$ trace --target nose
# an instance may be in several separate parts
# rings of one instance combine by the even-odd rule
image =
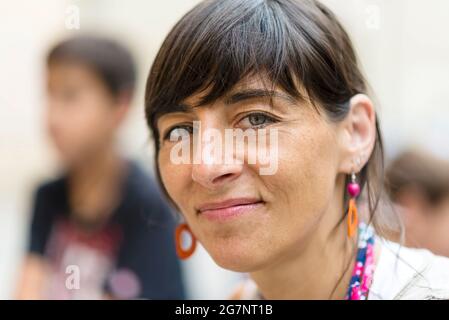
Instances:
[[[242,165],[237,163],[235,164],[213,164],[201,163],[192,165],[192,180],[198,183],[204,187],[211,190],[215,190],[221,188],[229,183],[233,182],[241,175],[242,169]]]
[[[217,141],[220,137],[215,136],[215,139],[211,142],[203,137],[200,132],[197,145],[194,149],[195,159],[192,165],[192,180],[198,183],[209,190],[216,190],[234,181],[242,174],[243,168],[243,161],[239,161],[234,158],[234,149],[226,147],[224,141],[217,143]]]

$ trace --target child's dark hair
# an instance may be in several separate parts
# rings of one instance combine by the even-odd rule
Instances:
[[[60,62],[75,62],[85,65],[94,71],[102,80],[113,96],[117,97],[124,93],[131,96],[136,82],[136,67],[132,55],[125,47],[113,40],[99,36],[87,35],[81,35],[70,38],[59,43],[51,49],[47,57],[47,64],[50,65]]]

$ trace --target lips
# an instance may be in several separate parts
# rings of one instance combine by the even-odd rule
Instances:
[[[216,220],[221,221],[233,218],[250,212],[262,206],[263,206],[264,202],[259,199],[253,198],[235,198],[233,199],[229,199],[225,201],[212,203],[206,203],[200,206],[197,210],[198,214],[203,216],[210,220]]]

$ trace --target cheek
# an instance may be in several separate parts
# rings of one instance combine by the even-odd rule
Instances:
[[[82,140],[93,140],[97,137],[102,136],[107,132],[111,131],[114,115],[114,110],[111,110],[112,106],[107,105],[103,100],[98,98],[93,95],[84,95],[75,102],[61,108],[58,112],[58,126],[60,130],[71,136],[75,139]]]
[[[80,113],[83,118],[84,123],[88,124],[93,126],[92,130],[100,135],[102,134],[109,133],[113,130],[115,126],[116,112],[118,112],[114,105],[112,105],[108,99],[102,95],[93,93],[87,96],[84,103],[80,108],[81,112]]]
[[[187,212],[189,196],[189,191],[191,176],[191,166],[187,164],[174,164],[170,159],[170,151],[166,148],[161,148],[158,158],[158,165],[162,182],[170,197],[180,209],[184,215]]]
[[[274,213],[273,218],[277,220],[276,224],[286,234],[294,234],[293,238],[304,236],[308,229],[312,228],[326,211],[334,193],[337,163],[335,154],[337,153],[335,141],[330,131],[324,126],[318,126],[307,128],[297,126],[301,129],[293,128],[279,131],[279,167],[276,175],[263,178],[265,184],[270,191],[273,202]]]
[[[441,205],[438,211],[434,213],[434,214],[436,218],[434,222],[435,228],[440,236],[441,239],[445,239],[444,240],[448,248],[449,246],[449,231],[448,233],[449,227],[449,201],[448,201],[443,205]]]

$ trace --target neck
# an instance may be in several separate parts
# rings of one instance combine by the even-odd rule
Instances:
[[[72,209],[78,217],[84,220],[95,220],[104,216],[112,210],[116,204],[119,198],[120,188],[123,176],[125,165],[122,159],[112,146],[97,151],[97,152],[81,163],[73,167],[69,171],[69,197],[70,205]]]
[[[352,239],[348,238],[345,220],[340,224],[342,203],[343,196],[338,194],[333,205],[328,207],[339,209],[334,212],[326,212],[318,223],[316,228],[309,233],[306,243],[295,248],[295,252],[270,266],[252,273],[251,276],[257,284],[262,295],[267,299],[344,299],[347,291],[355,261],[355,255],[357,250],[356,235]],[[331,220],[327,217],[336,217]]]

